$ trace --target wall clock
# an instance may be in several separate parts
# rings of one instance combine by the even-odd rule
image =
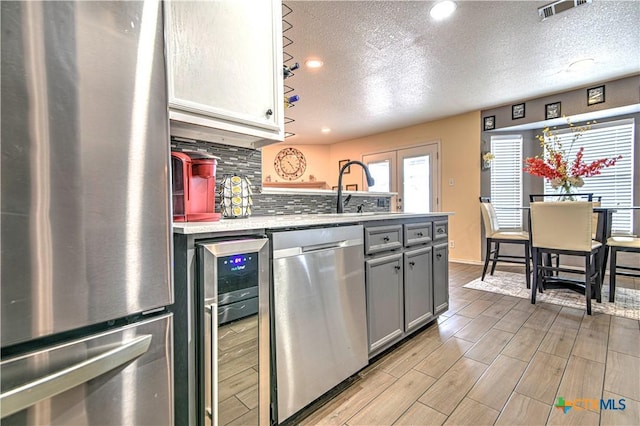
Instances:
[[[290,180],[294,180],[302,176],[306,169],[306,158],[302,152],[295,148],[289,147],[290,148],[285,148],[278,152],[274,161],[274,167],[278,175],[284,179]]]

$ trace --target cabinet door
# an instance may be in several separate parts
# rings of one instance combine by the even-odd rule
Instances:
[[[433,284],[434,306],[434,314],[437,315],[447,310],[449,297],[448,286],[448,242],[447,242],[433,246]]]
[[[399,253],[367,260],[365,264],[369,351],[370,356],[393,344],[403,336],[403,289],[402,254]]]
[[[408,333],[423,325],[433,318],[432,254],[432,247],[425,247],[405,252],[404,257],[404,319],[405,331]]]
[[[189,120],[189,115],[183,112],[194,113],[194,124],[204,125],[208,122],[198,119],[204,116],[214,118],[209,124],[226,130],[249,134],[256,128],[279,134],[283,128],[282,26],[281,3],[270,0],[219,0],[215,1],[168,1],[166,9],[168,52],[169,103],[173,113],[172,119]]]

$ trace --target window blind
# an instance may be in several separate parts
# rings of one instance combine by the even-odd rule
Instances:
[[[622,159],[618,160],[614,166],[603,169],[600,175],[584,178],[584,186],[578,189],[582,193],[592,193],[596,196],[601,196],[601,206],[606,207],[633,206],[633,188],[634,130],[635,126],[634,119],[626,119],[611,122],[594,124],[580,136],[571,147],[571,143],[574,135],[568,128],[558,130],[554,133],[567,151],[568,158],[571,163],[580,147],[584,147],[584,162],[588,164],[595,160],[603,158],[612,158],[622,155]],[[633,217],[632,210],[619,210],[613,216],[612,232],[631,233],[633,228]],[[556,192],[545,179],[544,188],[545,193],[551,193]]]
[[[495,208],[499,223],[501,228],[522,228],[522,212],[516,208],[522,207],[522,170],[523,166],[522,151],[523,135],[500,135],[491,137],[491,151],[495,156],[491,163],[491,201]]]

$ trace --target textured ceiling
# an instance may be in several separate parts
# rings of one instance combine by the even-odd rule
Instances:
[[[433,1],[284,1],[293,11],[284,19],[294,27],[284,33],[294,42],[283,50],[294,58],[285,64],[300,63],[301,68],[285,82],[300,98],[293,108],[285,109],[285,115],[296,121],[286,125],[286,130],[296,134],[285,141],[291,144],[318,144],[333,143],[471,111],[485,109],[640,73],[640,1],[594,1],[541,21],[536,10],[550,1],[458,1],[454,15],[445,21],[436,22],[428,16]],[[596,63],[586,72],[566,71],[571,62],[592,57]],[[302,62],[311,57],[321,58],[325,65],[319,69],[307,69]],[[320,133],[322,126],[332,128],[329,134]]]

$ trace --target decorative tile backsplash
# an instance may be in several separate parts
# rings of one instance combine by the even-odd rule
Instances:
[[[336,195],[332,194],[305,195],[293,194],[262,194],[262,167],[261,150],[231,146],[176,137],[171,137],[171,149],[175,151],[201,151],[220,157],[216,169],[216,182],[221,182],[224,175],[233,173],[246,176],[252,184],[253,196],[253,216],[265,215],[329,213],[336,211]],[[378,211],[389,211],[389,207],[378,207],[379,196],[358,196],[352,198],[344,208],[344,212],[357,212],[358,206],[362,205],[362,210],[367,212]],[[219,206],[219,199],[216,194],[216,211],[220,211]]]
[[[262,168],[261,151],[248,148],[238,147],[207,142],[202,142],[183,138],[171,137],[171,149],[175,151],[185,150],[186,151],[197,151],[206,152],[221,158],[217,162],[216,173],[216,182],[220,182],[225,174],[233,174],[244,175],[249,179],[253,186],[254,191],[261,187],[262,177],[261,166]]]

